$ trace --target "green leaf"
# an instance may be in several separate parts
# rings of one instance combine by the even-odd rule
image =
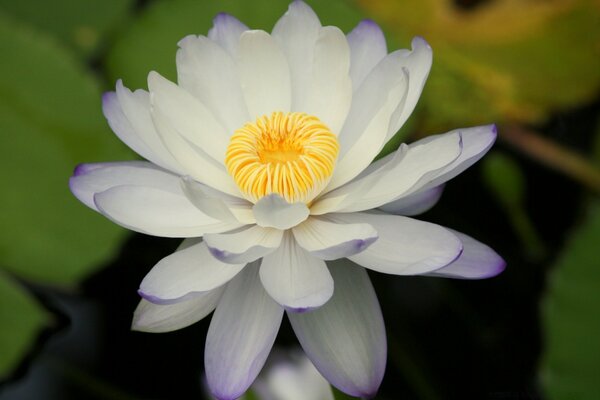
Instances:
[[[38,279],[57,284],[72,284],[108,260],[124,237],[124,231],[78,202],[69,192],[68,180],[76,164],[84,162],[131,159],[132,155],[109,130],[101,114],[100,93],[97,82],[78,63],[70,52],[44,35],[28,30],[0,13],[0,53],[3,57],[0,69],[0,177],[4,189],[0,201],[0,209],[5,210],[0,216],[0,263],[14,273],[29,279]]]
[[[211,26],[214,16],[220,12],[226,12],[235,16],[251,28],[270,31],[277,20],[287,10],[289,0],[204,0],[176,0],[174,1],[158,1],[150,5],[137,20],[133,21],[129,28],[110,51],[106,67],[112,80],[123,78],[126,84],[133,88],[146,87],[146,79],[149,72],[155,70],[172,80],[176,79],[175,66],[175,56],[178,41],[189,34],[206,35]],[[339,26],[343,30],[350,30],[363,17],[349,2],[342,0],[332,0],[325,2],[307,1],[319,16],[323,24]]]
[[[73,48],[79,53],[87,56],[98,50],[103,43],[103,38],[113,30],[127,15],[133,4],[133,0],[87,0],[83,1],[63,0],[42,1],[36,0],[0,0],[0,10],[16,19],[24,21],[41,30],[46,31]]]
[[[552,400],[573,399],[600,399],[600,382],[597,377],[600,366],[600,319],[598,311],[600,307],[600,269],[597,264],[600,257],[598,242],[600,235],[600,202],[595,198],[582,224],[572,235],[556,265],[553,267],[547,295],[544,303],[546,335],[546,352],[542,365],[542,377],[548,397]]]
[[[0,331],[0,379],[6,377],[22,358],[23,354],[29,349],[31,343],[35,338],[39,330],[48,320],[48,315],[26,291],[16,282],[0,270],[0,326],[4,327]]]

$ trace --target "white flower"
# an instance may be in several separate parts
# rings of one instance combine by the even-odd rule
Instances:
[[[386,341],[382,314],[365,268],[395,275],[425,275],[472,279],[490,277],[504,269],[504,261],[488,247],[463,234],[407,217],[427,210],[440,198],[443,184],[480,159],[497,137],[494,125],[461,129],[399,147],[398,151],[373,163],[373,159],[407,119],[417,103],[431,65],[432,51],[422,38],[414,38],[411,49],[387,53],[384,37],[376,24],[365,20],[346,36],[337,27],[322,27],[315,13],[303,1],[295,1],[270,33],[250,29],[231,16],[219,14],[207,36],[189,36],[180,41],[177,56],[178,85],[153,72],[148,75],[149,91],[131,91],[118,81],[116,91],[104,95],[104,112],[113,131],[147,161],[79,165],[70,181],[71,191],[84,203],[124,227],[150,235],[186,238],[178,251],[160,261],[142,281],[139,292],[143,299],[135,312],[133,329],[159,333],[182,328],[203,318],[215,309],[206,341],[205,362],[208,384],[217,399],[232,399],[241,395],[257,377],[275,340],[285,310],[307,356],[331,383],[349,395],[370,397],[378,390],[385,369]]]

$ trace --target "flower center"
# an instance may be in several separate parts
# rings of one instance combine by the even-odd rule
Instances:
[[[269,116],[262,116],[238,129],[233,134],[226,152],[225,165],[243,194],[248,200],[255,202],[267,194],[277,193],[289,202],[309,202],[315,198],[330,180],[340,147],[336,137],[317,117],[297,112],[274,112]]]

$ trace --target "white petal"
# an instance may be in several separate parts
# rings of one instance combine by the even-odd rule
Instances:
[[[402,126],[406,121],[414,109],[419,99],[432,65],[432,49],[424,39],[420,37],[415,37],[412,41],[412,51],[402,50],[393,53],[388,57],[394,57],[398,68],[406,68],[410,77],[407,97],[403,107],[397,109],[392,118],[392,122],[389,129],[387,139],[390,139]]]
[[[204,239],[212,255],[223,262],[235,264],[252,262],[276,250],[280,245],[283,235],[283,231],[271,228],[265,228],[255,225],[250,227],[236,232],[220,234],[205,234]]]
[[[213,27],[209,30],[208,35],[209,38],[214,41],[226,50],[232,57],[236,56],[240,38],[243,32],[248,30],[248,27],[231,15],[224,13],[220,13],[213,19]]]
[[[165,123],[169,124],[178,134],[204,151],[217,162],[222,163],[224,159],[226,150],[229,143],[228,133],[205,106],[189,93],[175,84],[162,77],[157,73],[150,73],[148,81],[151,99],[152,113],[158,112],[165,117]]]
[[[309,210],[305,204],[300,202],[292,203],[288,203],[280,196],[276,194],[272,194],[263,197],[254,205],[253,210],[256,222],[259,226],[275,228],[283,230],[288,229],[300,223],[308,218],[309,214]]]
[[[334,283],[324,261],[312,256],[306,251],[297,245],[292,235],[288,232],[284,236],[280,246],[276,251],[264,257],[260,270],[260,278],[266,290],[273,299],[287,309],[299,312],[311,310],[324,304],[333,295]]]
[[[271,396],[278,400],[334,400],[333,392],[330,385],[314,366],[306,356],[302,355],[302,358],[296,363],[285,363],[281,362],[270,367],[265,380],[266,385],[262,386],[264,392],[257,391],[262,400],[272,399]],[[257,389],[256,384],[252,387]]]
[[[235,399],[241,396],[253,382],[263,366],[273,344],[283,316],[283,309],[269,297],[261,285],[258,275],[258,262],[247,266],[241,274],[228,284],[212,319],[206,340],[205,357],[205,366],[207,382],[213,395],[220,399]]]
[[[363,20],[346,36],[350,47],[351,60],[350,69],[350,74],[353,86],[355,90],[359,87],[366,77],[380,60],[387,55],[387,47],[384,35],[379,26],[374,22],[370,20]]]
[[[94,195],[94,201],[97,208],[101,213],[116,223],[134,231],[156,236],[171,237],[197,237],[209,232],[221,232],[237,228],[241,223],[223,222],[209,217],[196,208],[182,193],[178,194],[161,189],[146,186],[128,185],[114,187]]]
[[[167,150],[161,141],[150,117],[149,93],[140,89],[133,92],[124,87],[120,79],[116,86],[116,92],[108,92],[103,97],[103,112],[111,128],[122,141],[137,153],[153,163],[173,172],[178,172],[182,169],[177,162]]]
[[[340,144],[340,152],[335,170],[325,192],[333,190],[354,178],[367,167],[384,146],[392,114],[403,103],[407,93],[409,78],[405,71],[394,71],[393,76],[388,78],[387,67],[382,67],[380,62],[354,95],[352,105],[339,138]]]
[[[154,266],[141,282],[138,293],[147,300],[156,304],[173,304],[194,297],[223,285],[229,281],[241,271],[245,264],[227,264],[218,260],[211,255],[205,243],[197,239],[188,240],[174,253],[164,258]]]
[[[286,56],[290,70],[292,89],[292,111],[304,111],[308,103],[312,73],[315,44],[317,40],[321,26],[319,19],[312,9],[304,1],[295,1],[289,4],[288,10],[279,20],[273,29],[272,35]]]
[[[243,92],[250,116],[252,120],[264,115],[270,115],[275,111],[288,112],[291,106],[291,87],[289,66],[284,55],[272,37],[267,32],[255,30],[243,32],[239,45],[238,64],[238,71]]]
[[[340,224],[331,222],[324,218],[313,217],[293,228],[293,234],[298,244],[306,250],[313,256],[325,260],[332,260],[347,257],[359,253],[375,242],[378,237],[377,232],[370,224]]]
[[[225,286],[223,286],[194,297],[190,299],[173,304],[164,304],[158,305],[142,299],[135,310],[132,325],[132,330],[155,333],[169,332],[183,328],[198,322],[212,312],[215,308],[224,290]]]
[[[179,42],[180,49],[177,53],[177,61],[178,81],[179,85],[191,93],[205,105],[226,130],[225,137],[229,138],[234,131],[242,126],[250,119],[243,96],[235,63],[232,58],[221,46],[205,37],[189,36]]]
[[[429,181],[431,176],[435,176],[443,169],[459,157],[462,150],[461,136],[459,132],[443,135],[428,143],[409,147],[403,146],[385,163],[379,168],[373,171],[327,195],[332,198],[345,194],[349,195],[336,211],[352,212],[372,209],[384,205],[409,193],[413,193],[415,188],[422,182]]]
[[[349,259],[367,268],[380,272],[398,275],[414,275],[426,273],[443,267],[457,259],[462,250],[462,243],[455,235],[439,225],[421,221],[406,217],[383,214],[349,213],[347,214],[333,214],[329,216],[333,219],[345,223],[368,223],[376,229],[379,235],[379,239],[364,251],[356,255],[348,257]]]
[[[331,383],[344,392],[356,397],[371,398],[375,395],[382,380],[385,370],[387,350],[384,323],[376,296],[367,274],[363,269],[345,261],[329,263],[336,287],[334,295],[324,306],[307,313],[288,313],[291,324],[305,352],[322,375]]]
[[[238,197],[232,196],[211,188],[196,181],[189,177],[184,177],[181,181],[182,189],[189,200],[201,211],[207,215],[220,221],[237,222],[244,224],[251,224],[256,223],[252,211],[252,203]]]
[[[349,73],[350,63],[350,56],[348,44],[344,33],[336,27],[325,27],[320,29],[317,41],[315,45],[312,72],[309,84],[310,91],[305,104],[299,104],[294,110],[303,111],[309,114],[318,116],[329,128],[336,135],[340,133],[349,110],[352,98],[352,84]]]
[[[79,200],[89,207],[98,211],[94,202],[94,194],[104,191],[112,187],[123,185],[140,185],[153,187],[176,193],[179,192],[177,185],[179,177],[158,167],[151,163],[142,161],[131,161],[127,162],[117,162],[86,164],[81,164],[75,169],[74,174],[69,181],[69,185],[72,192]]]
[[[483,279],[493,277],[502,272],[506,266],[506,262],[492,249],[488,246],[466,235],[456,231],[448,229],[456,235],[462,242],[464,249],[462,253],[458,259],[450,264],[437,270],[424,275],[431,276],[464,279]]]
[[[380,209],[387,213],[399,215],[410,216],[418,215],[427,211],[435,205],[441,197],[444,187],[443,183],[442,185],[432,187],[431,189],[427,189],[402,197],[399,199],[381,206]]]

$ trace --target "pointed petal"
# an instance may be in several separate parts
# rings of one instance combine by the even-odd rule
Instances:
[[[204,235],[204,239],[212,255],[216,258],[226,263],[232,264],[252,262],[276,250],[280,245],[283,235],[283,231],[271,228],[265,228],[255,225],[245,229],[233,233],[215,234],[208,234]]]
[[[211,255],[205,243],[195,239],[181,246],[181,249],[159,261],[142,280],[138,293],[147,300],[156,304],[173,304],[196,296],[203,292],[207,292],[225,284],[240,272],[245,264],[227,264],[218,260]]]
[[[123,185],[140,185],[153,187],[174,192],[178,192],[177,183],[179,177],[158,167],[151,163],[142,161],[131,161],[127,162],[113,162],[105,163],[79,164],[69,181],[69,185],[72,192],[79,200],[89,207],[98,211],[94,202],[94,194],[104,191],[112,187]]]
[[[214,310],[224,290],[225,286],[223,286],[194,297],[190,299],[173,304],[163,305],[165,304],[158,305],[142,299],[135,310],[132,325],[132,330],[144,332],[157,333],[168,332],[184,328],[197,322],[204,318]]]
[[[237,62],[240,80],[245,99],[251,119],[253,120],[264,115],[270,115],[275,111],[288,112],[291,107],[291,92],[290,71],[286,58],[277,44],[269,34],[263,31],[256,30],[244,32],[241,37]]]
[[[243,32],[248,30],[248,27],[236,18],[226,13],[220,13],[213,19],[213,27],[209,30],[208,35],[209,38],[214,41],[222,47],[233,57],[237,55],[240,38]]]
[[[354,90],[360,87],[365,78],[373,69],[377,63],[387,55],[387,47],[384,35],[379,26],[373,20],[363,20],[346,36],[350,47],[351,60],[350,67],[350,74]]]
[[[461,279],[483,279],[493,277],[501,273],[506,268],[506,262],[492,249],[488,246],[466,235],[456,231],[448,229],[460,239],[463,245],[464,250],[458,259],[450,264],[437,270],[424,275],[431,276]]]
[[[260,278],[265,289],[274,300],[289,310],[302,312],[316,308],[327,302],[333,293],[334,284],[325,262],[312,256],[306,251],[297,245],[291,233],[287,232],[284,237],[279,248],[274,252],[264,257],[260,270]]]
[[[336,286],[334,295],[324,306],[307,313],[288,313],[289,319],[302,347],[315,366],[326,379],[340,390],[353,396],[371,398],[376,394],[385,371],[387,347],[384,324],[380,308],[375,293],[365,270],[346,261],[337,261],[329,264]]]
[[[445,266],[457,259],[462,250],[462,243],[454,234],[440,226],[406,217],[386,214],[345,213],[329,215],[332,219],[345,223],[368,223],[376,229],[379,235],[379,239],[361,253],[349,257],[349,259],[367,268],[380,272],[399,275],[415,275],[430,272]]]
[[[179,42],[180,48],[177,53],[178,84],[196,97],[215,117],[226,130],[225,137],[227,140],[235,130],[239,128],[250,119],[241,88],[236,65],[232,57],[219,45],[206,37],[190,35]]]
[[[209,232],[222,232],[240,227],[243,224],[237,223],[220,221],[210,217],[200,211],[181,193],[175,193],[161,189],[151,187],[134,185],[123,185],[114,187],[94,195],[94,202],[98,210],[109,219],[118,224],[134,231],[155,236],[170,237],[197,237]]]
[[[262,198],[254,205],[253,210],[257,225],[264,227],[270,227],[283,230],[288,229],[300,223],[308,218],[309,214],[309,210],[305,204],[300,202],[294,203],[288,203],[280,196],[276,194],[271,194]]]
[[[408,216],[414,216],[425,212],[432,208],[438,201],[441,197],[444,188],[444,184],[414,193],[407,196],[404,196],[399,199],[386,204],[380,207],[381,210],[387,213]]]
[[[206,341],[205,354],[205,366],[207,381],[212,394],[219,399],[235,399],[241,396],[253,382],[262,368],[274,342],[283,316],[283,309],[269,297],[263,288],[258,276],[258,262],[248,265],[241,274],[229,283],[212,318]]]
[[[378,239],[377,231],[370,224],[341,224],[329,221],[325,218],[310,218],[292,229],[295,238],[298,244],[310,253],[314,257],[325,260],[333,260],[351,256],[361,252]]]

